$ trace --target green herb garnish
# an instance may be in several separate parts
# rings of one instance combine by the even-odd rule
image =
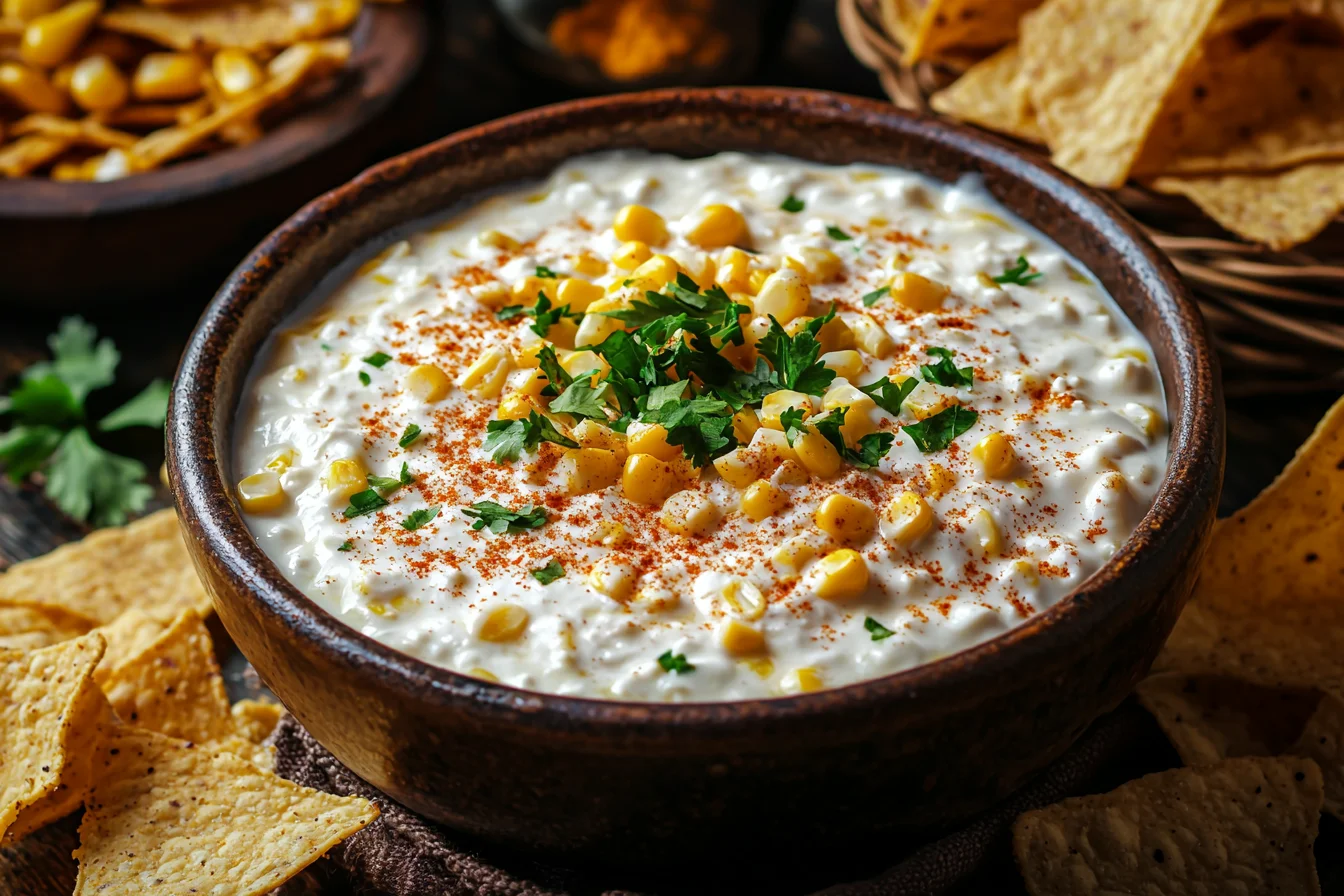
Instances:
[[[785,211],[791,213],[796,213],[802,211],[805,206],[804,202],[790,193],[781,204],[780,208]]]
[[[928,355],[939,359],[936,364],[920,366],[921,377],[927,382],[949,387],[963,386],[968,389],[974,388],[973,367],[958,367],[953,363],[954,354],[951,350],[939,347],[930,347],[926,349]]]
[[[349,540],[345,540],[337,549],[338,552],[348,552],[353,550],[354,546],[353,542]]]
[[[549,411],[556,413],[565,413],[577,418],[591,418],[606,422],[606,398],[610,391],[610,386],[606,383],[594,384],[594,374],[588,374],[574,380],[561,394],[550,403]]]
[[[518,461],[522,453],[534,451],[542,442],[551,442],[567,448],[578,448],[578,443],[560,433],[550,419],[534,411],[530,411],[528,417],[516,420],[493,420],[487,423],[484,447],[495,463]]]
[[[371,385],[371,377],[368,372],[361,370],[358,373],[358,378],[362,385],[367,386]]]
[[[556,272],[546,266],[539,265],[535,267],[535,276],[544,279],[556,279],[558,276]]]
[[[833,303],[826,314],[808,321],[796,336],[789,336],[774,317],[770,316],[770,329],[758,344],[758,352],[770,362],[780,387],[814,395],[822,396],[835,377],[835,373],[818,360],[821,350],[818,334],[822,328],[834,318],[836,309]]]
[[[407,448],[419,438],[422,432],[421,428],[416,424],[413,423],[408,425],[399,439],[398,443],[401,448]]]
[[[869,384],[859,386],[859,391],[870,396],[878,406],[894,416],[898,416],[901,410],[902,403],[920,383],[915,377],[908,377],[898,384],[886,376]]]
[[[797,438],[805,433],[804,425],[805,415],[800,408],[788,408],[780,414],[780,422],[787,439],[789,445],[792,446]]]
[[[667,432],[666,440],[671,445],[679,446],[694,466],[699,467],[735,448],[737,443],[733,433],[732,409],[725,401],[707,397],[698,397],[687,400],[669,400],[642,417],[645,421],[662,425]]]
[[[871,307],[876,304],[879,300],[890,293],[890,285],[884,286],[867,293],[862,296],[862,302],[867,307]]]
[[[887,638],[893,636],[895,632],[887,628],[872,617],[866,617],[864,624],[864,628],[871,634],[871,641],[879,641]]]
[[[406,485],[413,484],[416,480],[415,476],[409,471],[409,467],[407,462],[403,462],[399,474],[399,479],[401,483]]]
[[[695,671],[695,666],[688,662],[684,654],[674,654],[669,650],[658,657],[658,663],[665,671],[680,674],[685,674]]]
[[[1041,272],[1029,273],[1030,265],[1025,256],[1019,256],[1015,265],[1006,268],[1003,274],[990,278],[997,284],[1012,284],[1025,285],[1043,276]]]
[[[979,415],[973,410],[958,405],[954,405],[915,424],[905,425],[901,427],[912,439],[923,453],[929,453],[945,449],[954,439],[974,426]]]
[[[564,568],[557,560],[551,560],[546,566],[531,571],[530,574],[543,585],[547,585],[565,576],[566,573]]]
[[[555,307],[544,291],[539,291],[536,302],[531,308],[521,305],[508,305],[497,310],[495,315],[498,320],[504,321],[521,316],[531,316],[535,321],[528,326],[531,330],[544,338],[551,327],[566,317],[578,321],[584,317],[583,313],[571,313],[568,305]]]
[[[409,514],[401,523],[402,528],[408,531],[414,531],[424,526],[434,519],[438,514],[440,510],[440,506],[436,505],[428,508],[418,509]]]
[[[871,433],[862,437],[853,448],[848,446],[841,431],[849,407],[839,407],[831,410],[820,417],[812,419],[811,425],[832,444],[842,459],[859,469],[865,470],[874,468],[887,453],[894,442],[894,433]]]
[[[363,362],[377,368],[381,369],[388,361],[392,360],[391,356],[383,352],[379,351],[361,359]]]
[[[839,241],[849,241],[853,239],[851,235],[838,227],[833,225],[826,226],[826,233],[833,239]]]
[[[402,484],[400,478],[384,477],[373,475],[368,475],[367,480],[368,484],[373,488],[379,491],[393,491],[399,488]]]
[[[344,517],[349,519],[375,512],[384,507],[388,506],[388,502],[373,487],[351,495],[349,506],[344,511]]]
[[[544,508],[527,505],[515,512],[495,502],[485,501],[476,503],[461,511],[468,517],[474,519],[471,528],[478,531],[485,528],[497,534],[516,533],[538,528],[547,523],[547,515]]]

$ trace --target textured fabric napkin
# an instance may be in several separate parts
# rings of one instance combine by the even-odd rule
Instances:
[[[395,896],[635,896],[636,891],[615,886],[599,874],[576,872],[485,849],[408,811],[354,775],[314,740],[296,720],[286,714],[271,738],[276,748],[276,773],[300,784],[341,795],[357,795],[376,801],[383,812],[378,820],[329,854],[343,869],[371,888]],[[871,873],[870,869],[836,869],[825,876],[836,883],[817,892],[816,896],[932,896],[993,883],[995,892],[1021,892],[1007,845],[1013,820],[1023,811],[1055,802],[1067,796],[1110,789],[1130,777],[1174,765],[1174,757],[1149,717],[1131,702],[1096,722],[1074,747],[1021,792],[963,827],[886,858],[892,865],[869,879],[840,883]],[[708,893],[706,886],[663,888],[656,885],[637,889],[643,896],[670,896],[683,892]],[[773,886],[756,892],[787,893]]]

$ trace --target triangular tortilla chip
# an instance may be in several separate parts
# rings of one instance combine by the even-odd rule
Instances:
[[[913,39],[907,43],[904,59],[907,65],[923,59],[941,59],[950,55],[965,56],[967,52],[986,53],[1016,40],[1019,21],[1024,14],[1039,5],[1042,0],[930,0],[920,16]]]
[[[948,87],[930,97],[930,105],[935,111],[1025,140],[1037,143],[1044,142],[1031,102],[1027,83],[1021,72],[1021,61],[1017,44],[1012,44],[975,65]]]

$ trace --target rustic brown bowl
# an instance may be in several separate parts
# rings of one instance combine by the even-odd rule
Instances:
[[[382,164],[302,209],[249,255],[205,311],[179,369],[168,424],[170,476],[193,555],[228,632],[291,711],[333,754],[364,779],[418,812],[492,841],[607,861],[783,858],[883,834],[948,825],[1000,799],[1061,753],[1098,715],[1117,705],[1148,668],[1189,594],[1214,516],[1223,468],[1224,426],[1219,381],[1199,313],[1175,271],[1115,203],[998,140],[859,98],[781,89],[664,90],[568,103],[478,126]],[[248,370],[265,338],[324,275],[398,225],[429,215],[482,191],[543,176],[570,155],[618,147],[639,147],[691,156],[723,150],[778,151],[825,163],[874,162],[911,168],[947,182],[975,171],[998,200],[1053,238],[1095,272],[1154,347],[1171,415],[1170,462],[1153,507],[1113,559],[1059,604],[987,643],[908,671],[808,696],[735,702],[670,705],[577,699],[523,691],[434,667],[373,641],[324,612],[288,583],[252,538],[232,496],[231,430]]]

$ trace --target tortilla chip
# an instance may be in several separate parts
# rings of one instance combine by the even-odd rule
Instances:
[[[170,736],[196,742],[216,740],[235,733],[227,696],[208,631],[198,614],[188,611],[181,614],[169,628],[143,652],[111,670],[102,685],[113,708],[124,722]]]
[[[182,541],[174,511],[168,508],[125,526],[98,530],[80,541],[67,544],[46,555],[20,563],[0,575],[0,602],[53,605],[104,623],[110,623],[132,606],[163,619],[173,619],[181,609],[195,609],[204,614],[210,612],[209,598],[198,579]]]
[[[922,4],[917,0],[883,0],[880,11],[884,28],[893,39],[904,47],[909,47],[913,42],[917,33],[922,13]]]
[[[244,699],[232,705],[231,713],[238,731],[241,736],[254,743],[259,744],[269,737],[284,713],[284,707],[277,703],[250,699]]]
[[[96,626],[96,622],[81,615],[56,607],[15,603],[0,603],[0,648],[34,650],[72,639],[84,635]]]
[[[378,814],[377,807],[364,799],[336,796],[305,788],[259,769],[236,756],[137,729],[121,729],[108,738],[95,766],[96,779],[80,829],[79,873],[74,896],[139,896],[143,894],[227,893],[231,896],[259,896],[284,883],[340,842],[367,826]]]
[[[1025,140],[1042,144],[1044,140],[1030,98],[1028,86],[1022,74],[1018,46],[1013,43],[972,67],[951,85],[930,97],[930,105],[935,111]]]
[[[1267,687],[1318,689],[1344,696],[1344,549],[1344,413],[1344,400],[1339,399],[1279,477],[1243,510],[1217,524],[1193,595],[1153,668],[1154,672],[1222,676],[1242,679]]]
[[[113,127],[138,129],[163,127],[177,124],[184,113],[183,110],[192,104],[131,104],[112,110],[94,113],[94,117],[103,124]]]
[[[1325,809],[1337,818],[1344,820],[1344,701],[1332,695],[1325,695],[1307,724],[1299,740],[1288,752],[1316,761],[1323,773],[1325,794]]]
[[[360,0],[295,0],[291,2],[243,2],[213,6],[167,9],[136,5],[116,6],[98,19],[101,26],[113,32],[136,35],[177,50],[207,52],[228,47],[254,52],[283,48],[302,41],[317,39],[343,31],[353,24],[361,10]]]
[[[1117,3],[1106,0],[1052,0],[1023,17],[1021,42],[1024,72],[1038,117],[1056,164],[1094,186],[1116,188],[1124,183],[1168,94],[1218,9],[1220,0],[1187,0],[1180,2],[1145,0]]]
[[[118,667],[146,652],[167,630],[168,624],[137,608],[130,608],[111,623],[98,629],[107,643],[107,648],[102,660],[93,675],[101,687]]]
[[[1013,829],[1014,851],[1029,892],[1036,896],[1078,893],[1147,893],[1177,896],[1218,893],[1320,894],[1313,853],[1323,796],[1321,772],[1313,761],[1305,759],[1243,758],[1227,760],[1214,766],[1163,771],[1128,783],[1107,794],[1070,799],[1020,816]]]
[[[69,748],[76,742],[75,724],[83,720],[93,671],[106,647],[101,635],[94,633],[41,650],[27,652],[0,650],[0,763],[0,836],[7,831],[23,811],[58,791],[64,778],[77,770]]]
[[[1217,35],[1232,31],[1260,22],[1287,19],[1295,15],[1329,18],[1334,13],[1344,12],[1344,5],[1335,0],[1224,0],[1219,12],[1210,29],[1210,35]]]
[[[31,114],[20,119],[11,126],[11,133],[16,136],[31,134],[39,134],[69,141],[69,145],[84,145],[104,149],[116,147],[126,148],[134,144],[137,139],[135,135],[107,127],[95,119],[89,118],[78,121],[53,115],[41,114]]]
[[[948,55],[965,55],[965,51],[988,51],[1017,40],[1019,21],[1024,14],[1041,4],[1041,0],[930,0],[919,19],[918,28],[912,41],[906,44],[905,63],[911,64],[922,59],[938,59]]]
[[[12,178],[25,177],[58,157],[70,147],[71,143],[66,139],[42,135],[31,135],[20,138],[0,147],[0,175]]]

